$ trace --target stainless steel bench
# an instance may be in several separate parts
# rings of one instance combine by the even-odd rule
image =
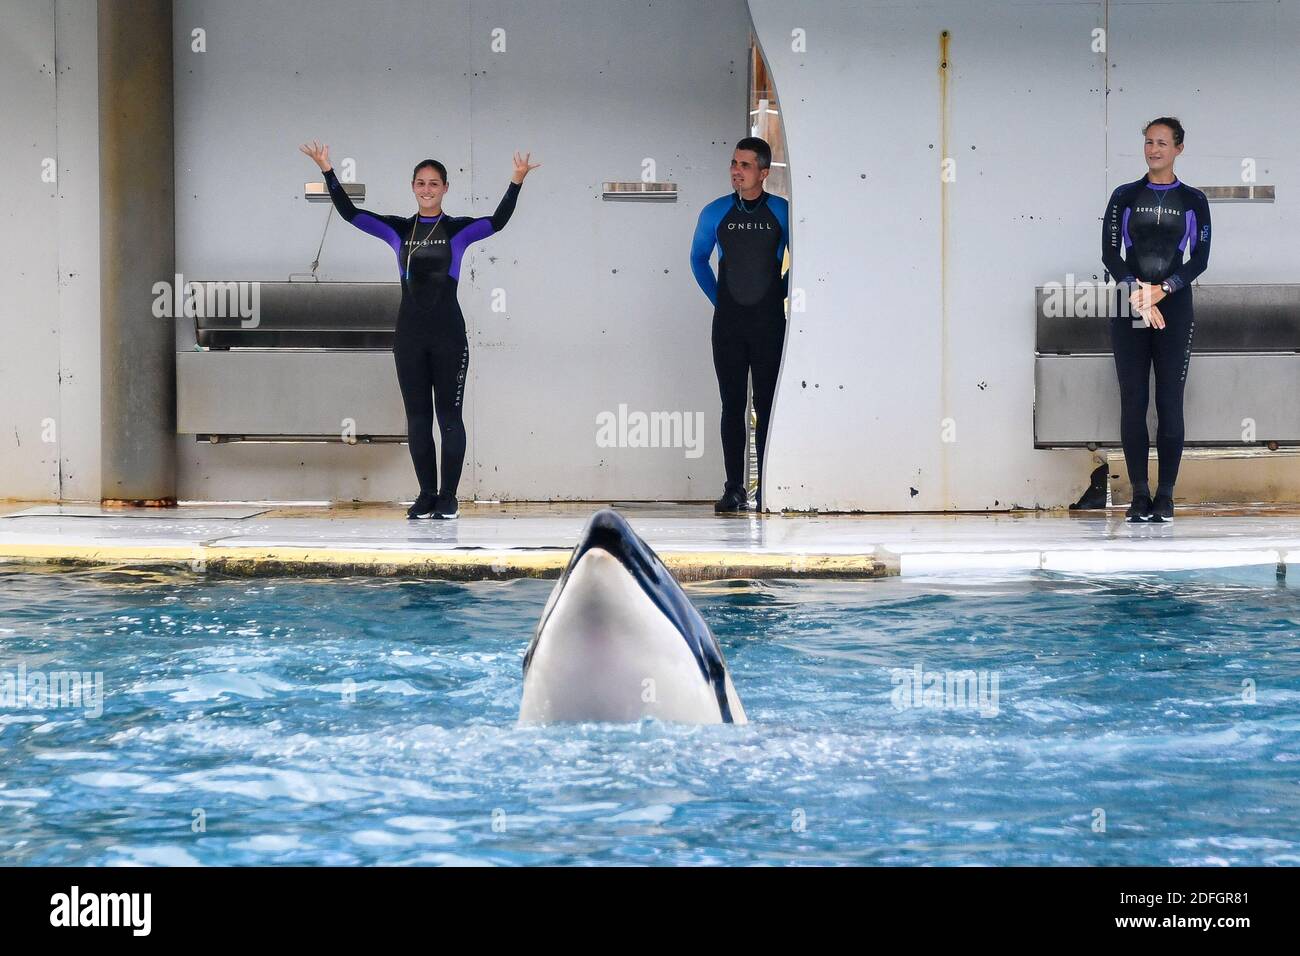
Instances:
[[[1300,445],[1300,285],[1195,285],[1195,331],[1185,396],[1186,444],[1195,448]],[[1037,448],[1118,446],[1120,417],[1118,387],[1109,338],[1108,319],[1048,315],[1056,291],[1040,286],[1035,294],[1036,316],[1034,439]],[[1148,424],[1155,435],[1154,401]]]
[[[396,381],[391,349],[401,292],[399,283],[259,282],[256,322],[239,315],[202,315],[177,320],[177,431],[210,441],[405,441],[405,417]]]

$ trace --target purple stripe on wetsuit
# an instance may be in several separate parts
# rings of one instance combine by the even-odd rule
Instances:
[[[458,282],[463,255],[469,244],[488,237],[494,234],[490,217],[476,220],[453,236],[450,244],[451,256],[451,261],[448,272],[449,277]]]
[[[394,228],[376,216],[356,208],[332,168],[323,173],[334,207],[344,219],[363,231],[386,242],[393,249],[398,264],[399,274],[404,274],[402,266],[401,249],[402,243],[400,237]]]
[[[398,259],[400,268],[402,242],[396,231],[385,223],[364,212],[358,212],[352,221],[352,225],[371,235],[383,240],[392,248]]]
[[[1198,231],[1195,210],[1189,209],[1186,215],[1187,227],[1183,239],[1180,243],[1179,248],[1181,250],[1185,249],[1190,253],[1194,251],[1197,239]]]
[[[403,279],[407,278],[406,263],[403,259],[404,243],[395,224],[404,222],[400,217],[379,216],[357,209],[332,170],[323,172],[334,206],[344,219],[368,234],[384,240],[394,251],[397,261],[399,274]],[[447,276],[453,281],[458,281],[462,258],[467,247],[473,242],[497,234],[511,218],[520,186],[511,182],[492,217],[472,220],[456,217],[449,222],[449,230],[464,225],[451,235],[448,248],[451,254]],[[419,223],[440,222],[445,216],[427,217],[417,214],[415,218]],[[411,219],[405,219],[405,225],[412,226]]]
[[[1165,184],[1158,184],[1147,182],[1147,185],[1150,189],[1160,191],[1168,190],[1180,185],[1180,181],[1176,179],[1173,183]]]
[[[1128,231],[1128,224],[1131,210],[1126,206],[1123,211],[1122,228],[1122,237],[1124,246],[1126,249],[1132,246],[1133,243]]]

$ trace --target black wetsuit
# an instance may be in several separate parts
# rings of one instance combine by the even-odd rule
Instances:
[[[365,232],[385,241],[394,251],[402,284],[402,297],[397,320],[393,353],[406,414],[409,449],[422,492],[455,496],[465,457],[466,435],[462,414],[462,403],[469,356],[465,324],[457,298],[461,262],[468,245],[502,230],[513,214],[520,185],[511,183],[492,217],[465,217],[383,216],[359,209],[352,203],[331,169],[324,174],[333,203],[342,217]],[[439,481],[433,431],[435,411],[442,438],[441,487]]]
[[[708,204],[700,214],[691,249],[692,268],[699,285],[715,306],[712,329],[712,347],[722,406],[720,433],[726,478],[725,492],[744,492],[745,452],[749,432],[745,418],[748,380],[752,373],[759,475],[762,471],[769,420],[778,378],[786,329],[784,303],[787,281],[780,271],[789,237],[788,201],[765,192],[748,202],[733,192]],[[718,277],[714,276],[709,260],[716,244],[719,251]]]
[[[1121,436],[1129,477],[1136,494],[1149,492],[1147,468],[1149,441],[1146,419],[1149,402],[1149,378],[1153,367],[1156,382],[1158,477],[1157,494],[1172,495],[1179,468],[1184,440],[1183,396],[1194,331],[1194,319],[1191,282],[1207,269],[1212,221],[1204,193],[1176,180],[1171,184],[1152,184],[1145,178],[1118,187],[1110,198],[1103,226],[1103,262],[1111,277],[1121,283],[1121,295],[1126,298],[1130,291],[1125,285],[1136,279],[1157,285],[1167,281],[1171,291],[1156,305],[1167,325],[1163,330],[1146,326],[1139,317],[1124,314],[1110,319],[1112,344],[1120,388],[1121,410]],[[1184,249],[1190,256],[1183,262]]]

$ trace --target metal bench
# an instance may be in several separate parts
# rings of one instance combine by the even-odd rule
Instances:
[[[1185,394],[1186,445],[1195,448],[1300,445],[1300,285],[1195,285],[1195,334]],[[1050,305],[1061,301],[1057,290],[1047,287],[1036,288],[1034,444],[1039,448],[1120,446],[1119,396],[1107,319],[1052,315]],[[1148,424],[1154,437],[1156,424],[1153,400]]]

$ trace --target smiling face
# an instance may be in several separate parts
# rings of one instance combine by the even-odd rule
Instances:
[[[431,166],[423,166],[417,172],[412,184],[412,190],[419,205],[421,215],[436,215],[441,208],[443,198],[448,188],[438,170]]]
[[[1183,150],[1183,144],[1175,145],[1175,134],[1173,129],[1163,124],[1154,124],[1146,129],[1144,152],[1150,175],[1161,176],[1171,171],[1175,160]]]
[[[733,189],[745,195],[752,194],[761,188],[769,173],[769,169],[760,168],[757,153],[752,150],[736,149],[733,154],[730,170]]]

